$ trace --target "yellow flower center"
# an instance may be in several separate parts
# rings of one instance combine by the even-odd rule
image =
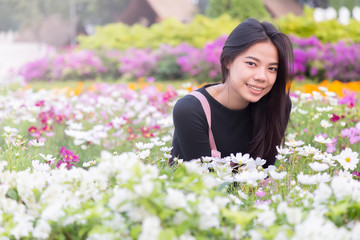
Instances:
[[[344,159],[347,161],[345,162],[350,162],[352,160],[349,158]]]

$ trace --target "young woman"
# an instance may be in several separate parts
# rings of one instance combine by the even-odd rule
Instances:
[[[250,18],[238,25],[230,34],[225,43],[220,59],[222,74],[222,83],[208,84],[197,90],[205,97],[210,106],[211,114],[211,128],[216,147],[223,157],[238,153],[249,153],[253,158],[260,157],[266,160],[264,167],[275,164],[276,146],[279,146],[284,138],[291,108],[291,102],[289,96],[289,77],[293,64],[293,52],[291,42],[287,36],[279,31],[271,24],[267,22],[263,22]],[[186,161],[212,155],[209,138],[209,125],[202,104],[195,96],[188,94],[176,102],[173,111],[174,130],[172,156]]]

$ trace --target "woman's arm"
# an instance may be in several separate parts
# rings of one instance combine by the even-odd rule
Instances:
[[[173,144],[173,156],[178,157],[186,161],[199,158],[203,156],[211,156],[211,151],[209,141],[208,130],[208,126],[204,111],[198,99],[193,96],[188,95],[178,100],[174,107],[173,112],[173,120],[175,128]]]

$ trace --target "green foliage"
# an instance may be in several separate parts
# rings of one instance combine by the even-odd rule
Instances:
[[[213,40],[224,34],[229,34],[231,31],[239,22],[227,15],[223,15],[217,18],[213,19],[200,15],[198,15],[190,24],[182,23],[175,19],[169,18],[148,28],[141,25],[136,25],[130,26],[120,23],[111,24],[101,27],[97,27],[95,35],[89,36],[78,36],[79,47],[83,49],[100,49],[104,48],[111,49],[126,49],[130,47],[143,48],[156,48],[163,44],[167,44],[173,46],[186,42],[196,47],[203,47],[206,42]]]
[[[330,6],[338,10],[338,9],[343,6],[347,7],[350,10],[352,10],[353,7],[357,5],[359,5],[359,4],[358,0],[340,0],[342,1],[336,0],[329,0],[329,6]]]
[[[340,40],[349,40],[355,42],[360,42],[360,23],[354,19],[350,19],[350,23],[348,25],[344,25],[340,23],[335,19],[321,22],[316,22],[313,17],[313,10],[308,7],[305,7],[303,16],[297,16],[290,14],[277,20],[276,22],[280,27],[281,31],[286,34],[290,34],[306,38],[312,36],[317,37],[320,41],[325,42],[336,42]]]
[[[270,18],[270,14],[265,8],[262,0],[254,0],[250,1],[246,0],[210,0],[206,10],[207,15],[211,17],[217,17],[223,14],[227,14],[236,19],[243,20],[251,17],[259,19],[266,19]]]

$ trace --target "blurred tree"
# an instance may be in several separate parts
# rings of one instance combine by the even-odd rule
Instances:
[[[209,0],[206,11],[206,15],[210,17],[217,17],[223,14],[228,14],[232,17],[241,20],[243,20],[247,18],[252,17],[260,19],[270,18],[270,14],[266,9],[264,5],[262,0],[250,0],[252,1],[246,0]]]
[[[32,31],[39,31],[39,27],[44,20],[48,17],[55,14],[61,15],[64,19],[69,20],[70,14],[71,4],[74,4],[78,26],[78,28],[85,24],[98,25],[103,25],[112,22],[117,22],[122,12],[130,0],[61,0],[0,0],[0,31],[9,30],[18,30],[22,28],[29,28],[34,30]]]
[[[329,0],[329,5],[337,10],[339,10],[339,8],[343,6],[346,7],[351,10],[356,6],[360,6],[360,1],[358,0]]]
[[[336,9],[337,10],[339,10],[340,7],[344,6],[351,10],[355,6],[359,6],[360,4],[360,0],[297,0],[300,4],[304,5],[305,4],[313,8],[317,7],[324,8],[330,7],[330,6]]]

